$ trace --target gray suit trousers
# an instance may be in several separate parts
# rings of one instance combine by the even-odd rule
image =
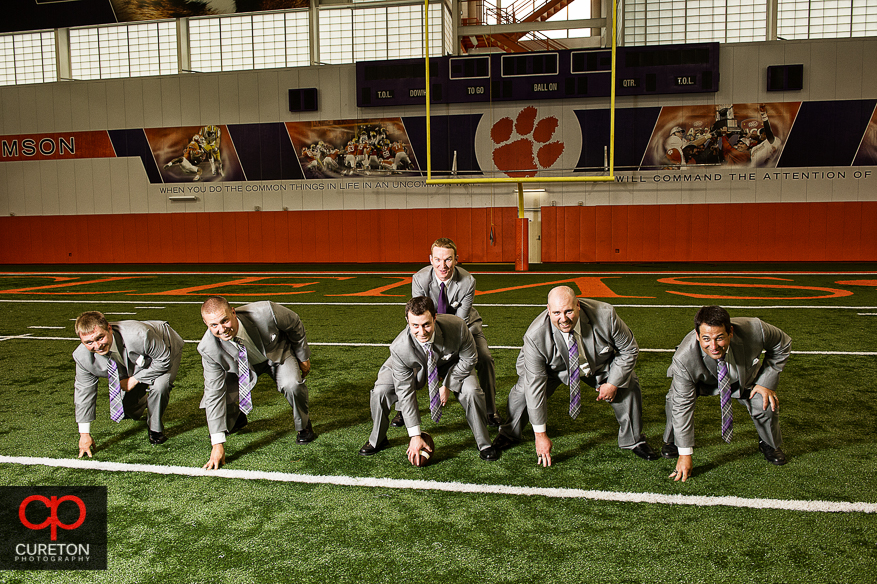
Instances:
[[[259,376],[268,373],[276,383],[278,391],[283,393],[293,410],[295,429],[299,431],[305,429],[310,421],[308,403],[308,389],[306,383],[302,378],[298,361],[294,358],[290,358],[281,363],[276,363],[269,361],[258,364],[251,364],[251,368]],[[232,429],[240,413],[239,406],[238,375],[234,373],[226,373],[227,399],[227,428]]]
[[[626,388],[618,388],[616,395],[610,405],[619,424],[618,441],[619,447],[623,449],[632,449],[646,440],[642,434],[642,419],[641,390],[638,378],[634,372],[630,385]],[[528,421],[526,398],[520,379],[510,391],[508,402],[508,419],[501,429],[501,433],[515,440],[520,440],[523,429]],[[582,401],[583,405],[589,401],[586,385],[594,386],[595,381],[592,377],[581,379]],[[549,377],[546,386],[548,400],[562,383],[555,377]]]
[[[780,448],[783,442],[777,414],[769,407],[763,410],[763,400],[759,394],[752,393],[753,398],[734,398],[740,403],[745,406],[753,421],[760,440],[774,448]],[[674,432],[672,422],[673,418],[672,411],[671,395],[669,391],[665,400],[665,413],[667,421],[663,439],[665,443],[674,443]],[[717,420],[716,425],[716,434],[721,437],[721,411],[717,400],[716,405]],[[698,395],[698,399],[705,396]]]
[[[473,333],[473,338],[475,342],[478,360],[475,368],[479,382],[484,394],[487,414],[490,415],[498,413],[496,403],[495,364],[486,339],[482,332]]]
[[[462,406],[468,423],[473,433],[479,451],[492,445],[486,424],[486,409],[484,393],[478,385],[476,377],[473,371],[463,382],[461,391],[453,393]],[[389,415],[392,407],[398,400],[393,383],[378,383],[374,386],[370,394],[370,404],[373,423],[373,429],[368,441],[373,445],[378,445],[386,438],[389,422]]]

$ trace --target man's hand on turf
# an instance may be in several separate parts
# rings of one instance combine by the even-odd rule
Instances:
[[[547,433],[541,432],[535,432],[535,444],[537,455],[537,464],[546,467],[551,466],[551,450],[553,445],[551,440],[548,438]]]
[[[209,461],[203,466],[204,469],[213,470],[218,469],[226,463],[224,448],[224,443],[220,443],[213,445]]]
[[[92,448],[94,448],[95,443],[90,434],[91,433],[80,433],[79,446],[79,454],[78,458],[82,458],[86,453],[90,459],[92,456]]]
[[[679,481],[686,482],[692,471],[693,466],[692,457],[691,455],[682,455],[680,454],[677,461],[676,469],[671,473],[670,478],[674,478],[674,481]]]

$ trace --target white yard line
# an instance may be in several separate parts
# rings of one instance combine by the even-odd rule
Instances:
[[[312,346],[353,347],[389,347],[390,343],[355,343],[347,342],[343,343],[325,342],[308,342]],[[859,352],[853,351],[849,352],[831,351],[792,351],[791,354],[822,355],[872,356],[877,356],[877,352]],[[67,341],[79,341],[79,337],[64,337],[32,336],[29,334],[23,335],[0,337],[0,341],[11,339],[36,340]],[[640,348],[639,352],[648,352],[671,353],[675,352],[675,349],[645,348]],[[490,346],[490,349],[521,350],[522,346]],[[200,342],[200,339],[196,340],[184,340],[185,343],[196,344]]]
[[[713,506],[762,509],[775,509],[806,512],[877,513],[877,503],[766,499],[758,498],[675,495],[587,490],[577,489],[509,486],[420,480],[318,475],[229,469],[207,470],[196,467],[167,466],[94,461],[90,460],[0,456],[0,463],[30,465],[116,472],[136,472],[178,476],[222,478],[245,480],[262,480],[309,484],[324,484],[355,487],[428,490],[448,492],[504,495],[513,496],[542,496],[552,498],[583,499],[627,503],[647,503],[669,505]]]

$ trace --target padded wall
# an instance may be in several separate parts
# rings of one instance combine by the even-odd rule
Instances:
[[[460,209],[405,209],[267,212],[228,212],[0,217],[0,264],[175,263],[337,263],[428,262],[430,244],[438,237],[450,237],[458,244],[462,262],[515,262],[515,208],[464,208]],[[495,245],[490,242],[491,225],[494,229]]]
[[[834,203],[752,203],[730,204],[542,207],[542,262],[659,262],[877,261],[877,202],[838,202]]]

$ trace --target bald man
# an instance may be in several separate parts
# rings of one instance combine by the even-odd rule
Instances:
[[[661,456],[650,447],[642,433],[640,384],[634,369],[638,355],[638,347],[632,333],[610,304],[576,297],[571,287],[561,286],[550,291],[546,310],[536,317],[526,332],[516,366],[519,378],[508,397],[508,418],[492,445],[501,450],[518,443],[529,417],[534,431],[538,465],[551,466],[552,443],[547,434],[547,400],[562,383],[570,386],[570,414],[575,420],[586,397],[583,390],[586,384],[597,391],[596,400],[609,403],[619,424],[618,443],[620,448],[630,450],[645,460],[657,460]]]

